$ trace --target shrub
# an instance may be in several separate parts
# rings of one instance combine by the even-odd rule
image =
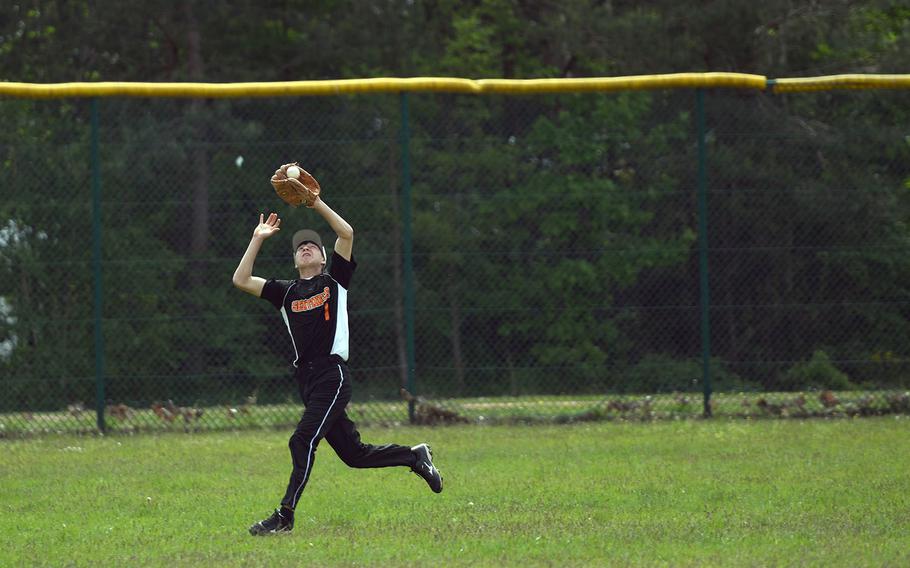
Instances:
[[[816,350],[809,361],[797,363],[784,374],[780,387],[785,390],[819,389],[840,390],[850,390],[855,388],[848,375],[838,369],[832,362],[828,354],[822,350]]]
[[[634,392],[647,393],[699,391],[703,390],[703,375],[701,359],[679,360],[665,354],[648,354],[624,373],[622,383],[616,386],[618,392]],[[737,375],[725,369],[719,360],[711,359],[710,363],[712,391],[753,390],[755,386],[745,381]]]

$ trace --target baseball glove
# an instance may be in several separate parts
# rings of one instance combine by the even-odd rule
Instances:
[[[320,185],[313,176],[295,162],[281,166],[270,179],[271,184],[280,198],[292,206],[296,207],[302,204],[312,208],[320,192]],[[290,167],[295,167],[300,174],[296,178],[287,176]]]

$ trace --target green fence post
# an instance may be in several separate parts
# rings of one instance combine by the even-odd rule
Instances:
[[[704,416],[708,417],[712,415],[710,400],[712,394],[710,368],[710,357],[711,353],[710,338],[710,305],[708,255],[708,215],[707,192],[707,169],[706,162],[704,89],[696,89],[696,118],[698,158],[697,190],[698,196],[699,271],[700,283],[700,306],[702,361],[702,374],[704,393]]]
[[[409,121],[409,101],[407,92],[400,92],[401,127],[400,136],[402,179],[401,211],[403,230],[403,240],[404,302],[404,312],[406,339],[407,377],[407,390],[416,395],[416,389],[415,368],[416,364],[415,345],[415,292],[413,268],[413,250],[411,196],[411,185],[409,143],[410,138]],[[409,421],[413,422],[415,404],[412,399],[408,405],[408,413]]]
[[[105,408],[104,347],[102,324],[102,307],[103,295],[101,262],[102,258],[101,235],[101,191],[99,149],[99,99],[94,97],[91,101],[91,138],[90,147],[92,196],[93,272],[94,304],[93,312],[94,322],[94,334],[97,424],[99,431],[105,432],[106,428],[104,412]]]

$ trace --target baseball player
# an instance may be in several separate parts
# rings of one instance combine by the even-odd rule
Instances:
[[[272,212],[265,220],[261,214],[248,247],[233,276],[233,285],[245,292],[269,301],[278,310],[290,335],[294,351],[295,376],[305,410],[289,442],[293,467],[284,497],[273,514],[248,528],[251,535],[265,535],[292,531],[294,523],[294,512],[311,473],[318,444],[324,438],[346,465],[356,468],[406,466],[423,478],[435,493],[442,492],[442,477],[432,461],[430,448],[425,444],[410,447],[393,444],[378,446],[362,443],[357,429],[344,410],[351,398],[351,380],[347,364],[349,349],[347,298],[356,263],[352,254],[353,228],[317,196],[310,207],[324,218],[337,235],[329,268],[320,236],[312,230],[299,230],[292,237],[294,261],[299,277],[293,280],[265,279],[252,275],[254,262],[263,242],[280,231],[281,220]]]

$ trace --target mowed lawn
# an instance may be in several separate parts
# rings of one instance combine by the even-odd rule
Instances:
[[[436,496],[408,469],[358,470],[346,468],[325,443],[320,447],[313,475],[299,506],[293,534],[259,539],[248,535],[247,526],[270,513],[282,495],[289,472],[286,430],[106,437],[59,437],[0,441],[0,565],[11,566],[627,566],[910,566],[910,418],[891,417],[849,420],[700,420],[645,423],[607,423],[553,426],[364,429],[364,439],[369,442],[430,443],[445,478],[445,492]]]

